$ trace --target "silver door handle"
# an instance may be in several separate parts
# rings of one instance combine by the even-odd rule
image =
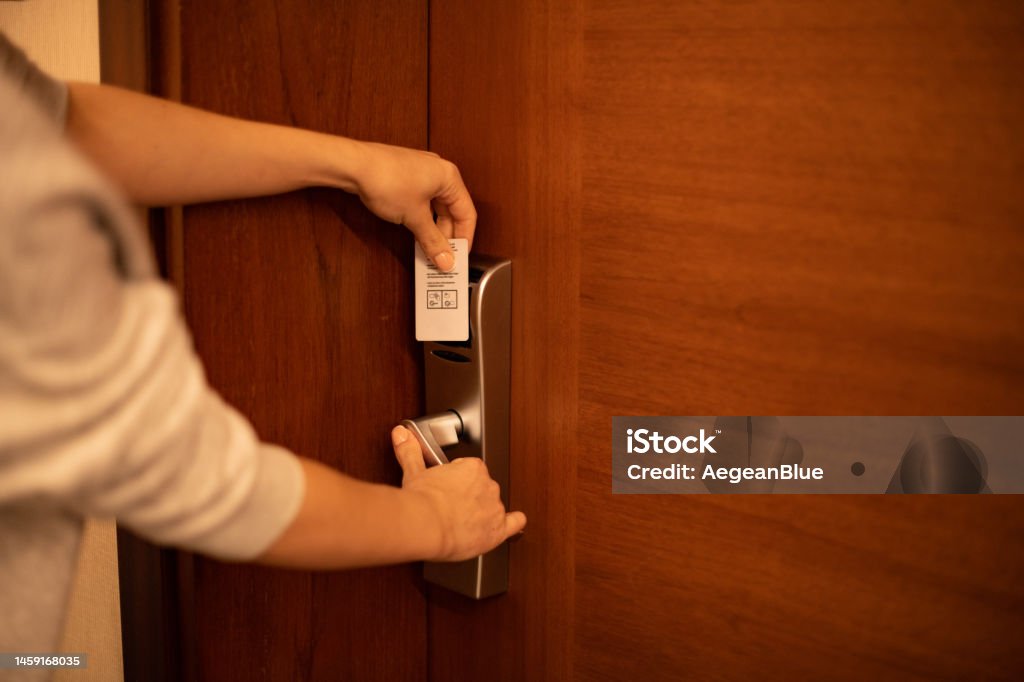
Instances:
[[[458,413],[453,410],[448,410],[444,412],[424,416],[414,419],[402,420],[401,424],[413,433],[421,447],[426,465],[431,466],[450,463],[442,449],[457,444],[463,432],[463,422]]]

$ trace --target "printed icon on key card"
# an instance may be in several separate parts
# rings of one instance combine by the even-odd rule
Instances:
[[[458,294],[457,290],[433,290],[427,292],[427,309],[436,309],[440,308],[451,309],[458,307]]]

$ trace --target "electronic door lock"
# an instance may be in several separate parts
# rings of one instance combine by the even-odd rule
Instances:
[[[424,342],[425,403],[427,416],[400,422],[415,435],[421,446],[427,466],[442,465],[461,457],[481,457],[486,464],[490,475],[500,485],[503,504],[508,505],[510,409],[510,365],[511,261],[470,254],[469,304],[470,338],[465,342]],[[424,567],[424,577],[428,581],[476,599],[503,593],[508,590],[508,545],[504,543],[490,552],[463,562],[427,562]]]

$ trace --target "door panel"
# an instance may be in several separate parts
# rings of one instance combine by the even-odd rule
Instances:
[[[615,414],[1019,414],[1024,406],[1024,274],[1024,201],[1017,189],[1024,179],[1024,11],[1004,3],[860,3],[476,2],[433,0],[427,3],[269,3],[181,3],[181,90],[185,101],[218,111],[420,147],[428,145],[458,163],[480,210],[476,250],[514,259],[511,502],[531,518],[527,533],[512,544],[510,593],[478,604],[431,588],[425,601],[415,567],[321,575],[232,567],[197,559],[183,564],[192,599],[180,612],[196,650],[184,668],[200,679],[649,679],[765,677],[1018,677],[1024,665],[1014,646],[1023,629],[1024,509],[1017,498],[611,496],[610,419]],[[398,482],[385,437],[395,418],[419,413],[419,359],[409,319],[409,239],[334,192],[306,192],[270,199],[193,208],[184,213],[184,286],[187,313],[213,384],[252,418],[262,436],[366,478]]]
[[[583,140],[582,324],[580,378],[582,448],[577,504],[585,510],[577,525],[576,673],[583,678],[624,678],[657,670],[665,680],[684,670],[697,677],[822,677],[857,679],[886,674],[933,678],[1010,676],[1024,667],[1016,642],[1024,628],[1024,593],[1017,578],[1024,566],[1024,509],[1019,498],[752,498],[612,497],[610,493],[610,416],[622,414],[1019,414],[1024,406],[1024,269],[1024,198],[1018,190],[1024,180],[1024,46],[1019,39],[1024,13],[1000,3],[747,3],[711,8],[695,3],[598,3],[588,5]],[[615,267],[628,251],[630,267]]]
[[[417,414],[421,405],[420,362],[409,314],[411,241],[404,230],[375,220],[354,198],[327,191],[311,191],[258,200],[191,207],[184,211],[184,294],[187,316],[213,386],[252,420],[261,437],[365,479],[398,483],[400,476],[388,443],[389,429],[401,418]],[[233,115],[422,148],[426,147],[426,2],[297,3],[181,2],[181,91],[184,102]],[[422,679],[426,666],[425,600],[416,566],[316,574],[233,566],[195,557],[190,570],[193,603],[182,606],[186,639],[196,648],[190,679]]]
[[[529,514],[529,530],[512,548],[511,593],[483,605],[434,594],[430,597],[432,679],[645,679],[712,678],[1017,677],[1024,666],[1015,642],[1024,628],[1023,506],[1019,498],[757,497],[611,496],[611,416],[627,414],[1020,414],[1024,405],[1024,232],[1024,94],[1024,12],[1004,3],[699,3],[683,2],[489,3],[437,0],[431,4],[430,148],[458,162],[480,208],[479,249],[514,258],[512,505]]]
[[[579,70],[579,18],[573,3],[515,2],[458,2],[431,0],[430,149],[458,163],[480,213],[474,251],[513,259],[510,479],[510,506],[528,514],[528,530],[510,546],[510,592],[477,604],[435,588],[430,594],[430,671],[432,680],[499,680],[568,679],[572,669],[572,593],[577,422],[579,184],[574,134],[576,113],[560,88],[575,87]]]

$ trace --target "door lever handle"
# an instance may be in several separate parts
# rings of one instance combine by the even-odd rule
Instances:
[[[459,441],[464,429],[462,420],[459,414],[452,409],[447,411],[424,416],[414,419],[402,420],[401,425],[410,430],[420,443],[426,465],[431,466],[450,463],[444,452],[442,448],[454,445]]]

